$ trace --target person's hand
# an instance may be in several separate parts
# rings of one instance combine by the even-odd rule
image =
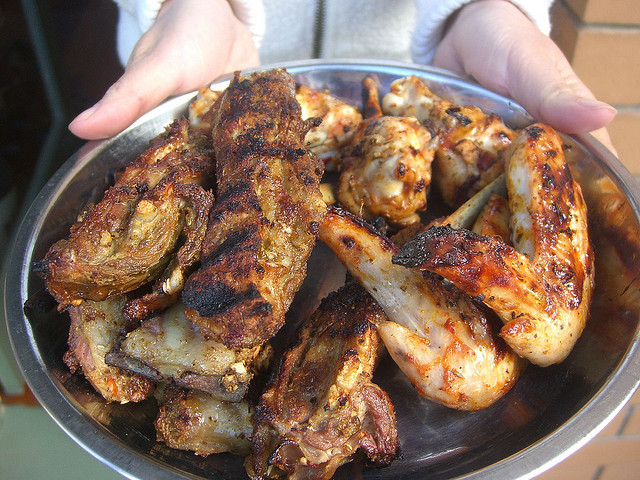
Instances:
[[[436,51],[434,62],[436,66],[471,76],[483,86],[517,101],[535,118],[566,134],[592,132],[602,143],[613,151],[605,126],[612,121],[616,113],[614,108],[597,100],[587,87],[581,82],[556,44],[539,30],[517,7],[505,0],[482,0],[469,3],[457,12]]]
[[[84,139],[99,139],[109,137],[122,131],[142,115],[170,96],[195,90],[206,85],[220,75],[235,70],[257,66],[259,62],[258,53],[249,31],[234,15],[226,0],[166,0],[162,6],[154,24],[139,40],[132,53],[124,73],[98,103],[76,117],[69,126],[72,133]]]

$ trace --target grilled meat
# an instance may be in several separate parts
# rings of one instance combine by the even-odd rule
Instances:
[[[264,352],[260,347],[232,350],[218,342],[206,339],[185,317],[184,307],[181,303],[177,303],[164,312],[144,321],[141,326],[129,332],[109,353],[106,358],[107,363],[131,370],[159,382],[168,383],[172,382],[182,387],[199,390],[225,401],[240,401],[245,395],[249,383],[255,372],[255,368],[261,367],[270,349],[265,347]]]
[[[297,341],[284,355],[279,368],[256,408],[255,420],[256,426],[252,437],[253,451],[245,463],[249,476],[254,479],[277,478],[283,476],[294,479],[329,479],[340,465],[350,461],[358,449],[362,449],[370,460],[381,465],[390,463],[397,454],[398,444],[394,409],[387,395],[371,379],[379,347],[379,338],[374,325],[384,320],[384,313],[371,297],[356,283],[350,283],[324,299],[318,309],[301,327]]]
[[[489,236],[498,236],[507,244],[511,244],[510,213],[507,199],[501,195],[491,194],[484,208],[476,219],[472,228],[472,231],[480,235]]]
[[[210,136],[213,126],[213,118],[215,114],[215,110],[214,106],[222,92],[206,87],[199,90],[196,96],[189,105],[188,110],[188,120],[192,131],[205,135]]]
[[[403,226],[419,221],[419,216],[417,212],[425,210],[427,205],[427,195],[431,181],[431,164],[434,158],[435,144],[430,133],[415,118],[403,117],[383,116],[379,104],[377,92],[377,84],[368,76],[363,82],[365,94],[365,111],[369,112],[356,131],[349,146],[344,152],[342,170],[339,181],[337,197],[341,204],[350,211],[369,220],[381,215],[394,225]]]
[[[182,248],[183,252],[178,269],[170,275],[179,276],[199,258],[200,247],[206,227],[207,210],[212,203],[211,195],[196,184],[204,184],[213,172],[213,155],[205,136],[190,136],[187,121],[177,121],[145,152],[124,171],[113,187],[109,188],[100,202],[81,215],[78,222],[72,227],[68,238],[58,241],[51,247],[40,266],[48,289],[62,307],[89,299],[98,301],[134,290],[160,276],[169,262],[183,230],[189,239]]]
[[[507,127],[497,115],[485,113],[477,107],[457,105],[434,94],[418,77],[412,76],[393,81],[390,92],[383,98],[383,109],[388,115],[407,116],[414,116],[422,123],[429,125],[437,132],[438,145],[433,166],[433,178],[443,198],[449,205],[457,207],[481,189],[504,171],[504,153],[514,135],[513,130]]]
[[[299,105],[295,99],[295,87],[292,77],[282,69],[244,76],[236,75],[218,101],[212,134],[217,162],[216,170],[218,197],[210,215],[207,233],[203,246],[202,267],[188,278],[182,297],[189,317],[206,337],[215,339],[232,348],[248,348],[263,344],[283,325],[285,313],[306,274],[306,263],[316,239],[317,226],[326,208],[318,186],[324,166],[304,148],[304,137],[310,125],[301,120]]]
[[[229,452],[240,455],[247,455],[250,450],[250,438],[253,428],[251,420],[253,413],[251,406],[247,401],[235,402],[226,402],[200,392],[177,389],[168,389],[163,395],[158,415],[154,423],[158,440],[175,449],[194,451],[198,455],[206,456],[213,453]]]
[[[391,356],[421,395],[449,407],[464,410],[476,410],[487,407],[503,396],[515,383],[525,363],[515,355],[497,334],[496,321],[492,314],[475,304],[472,298],[455,288],[446,288],[437,276],[422,274],[392,263],[392,258],[398,248],[360,219],[331,206],[319,230],[320,239],[330,247],[351,273],[378,302],[385,312],[389,321],[379,323],[378,331]]]
[[[514,141],[507,157],[507,178],[513,248],[498,237],[480,236],[466,230],[454,230],[448,227],[430,229],[404,246],[393,261],[398,264],[427,270],[440,274],[469,294],[481,299],[501,317],[504,324],[500,334],[518,354],[541,366],[545,366],[562,361],[568,355],[584,328],[594,287],[594,256],[588,239],[586,207],[579,185],[574,182],[565,159],[560,138],[550,127],[535,123],[522,131]]]
[[[86,300],[78,306],[70,306],[69,311],[71,322],[68,341],[69,349],[64,358],[65,362],[73,373],[80,370],[92,385],[107,401],[125,403],[131,401],[137,402],[145,399],[153,392],[154,384],[151,380],[123,369],[107,365],[105,361],[105,356],[114,346],[128,325],[128,321],[123,317],[121,312],[125,302],[124,297],[116,296],[100,302]]]
[[[341,163],[341,153],[344,147],[349,144],[357,127],[362,121],[362,115],[357,108],[344,102],[327,92],[315,91],[305,86],[301,85],[297,87],[296,98],[302,109],[301,113],[303,120],[315,117],[322,119],[322,123],[315,127],[311,128],[304,138],[307,148],[325,163],[325,170],[330,171],[339,170]]]

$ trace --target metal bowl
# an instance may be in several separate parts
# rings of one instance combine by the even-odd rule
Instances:
[[[369,468],[356,461],[338,470],[336,479],[361,475],[366,478],[463,478],[468,479],[529,478],[544,471],[582,446],[616,415],[636,389],[640,380],[640,356],[637,336],[640,293],[637,280],[640,269],[640,189],[618,160],[589,135],[564,138],[572,170],[583,189],[589,209],[590,230],[596,256],[596,289],[588,326],[567,361],[544,369],[530,366],[507,396],[485,410],[473,413],[450,410],[419,397],[391,362],[382,362],[375,379],[389,394],[396,407],[402,454],[391,466],[380,469]],[[152,400],[136,404],[106,404],[79,375],[71,375],[62,361],[68,329],[67,315],[57,312],[51,298],[43,290],[43,282],[31,269],[53,242],[66,235],[81,206],[100,198],[114,171],[136,158],[171,120],[184,113],[193,94],[174,98],[152,111],[124,133],[103,142],[91,142],[69,159],[45,186],[22,221],[10,258],[4,295],[7,322],[13,349],[31,390],[56,422],[87,451],[128,478],[243,478],[242,458],[224,454],[201,457],[156,443],[153,422],[156,407]],[[329,88],[334,94],[359,104],[363,76],[375,73],[385,91],[397,77],[415,74],[425,79],[436,92],[462,103],[470,103],[499,114],[511,125],[519,128],[532,120],[519,106],[464,79],[439,70],[407,64],[347,61],[334,63],[306,62],[283,65],[302,83],[316,89]],[[293,318],[309,308],[314,282],[334,269],[325,267],[326,251],[313,254],[304,296],[297,297],[289,316]]]

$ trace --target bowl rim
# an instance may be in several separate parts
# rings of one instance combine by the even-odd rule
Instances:
[[[201,479],[157,459],[126,448],[114,448],[114,444],[122,446],[122,441],[103,427],[81,408],[69,395],[65,395],[43,367],[44,363],[40,354],[34,347],[34,334],[22,308],[27,295],[31,258],[36,239],[34,234],[41,229],[47,201],[65,187],[67,183],[86,163],[119,138],[121,134],[109,139],[88,142],[59,168],[40,191],[20,222],[9,253],[5,270],[3,290],[6,327],[14,356],[27,384],[40,404],[60,427],[87,452],[125,477],[133,479],[153,477],[160,479],[178,478]],[[587,443],[618,414],[640,385],[640,353],[638,349],[638,325],[631,343],[620,362],[594,396],[577,412],[559,428],[524,449],[483,468],[457,478],[474,479],[511,478],[524,480],[536,476],[568,457]],[[265,65],[245,72],[285,67],[292,73],[313,69],[356,70],[383,68],[387,72],[405,75],[407,71],[438,76],[454,83],[477,86],[482,92],[520,108],[514,101],[483,88],[468,78],[435,67],[375,59],[337,59],[333,60],[307,60]],[[575,139],[591,153],[602,161],[601,165],[617,183],[629,200],[636,218],[640,220],[640,187],[626,168],[613,154],[590,134],[568,136]],[[170,99],[143,116],[123,133],[135,128],[163,110],[169,110],[188,101],[197,92],[191,92]],[[230,73],[216,80],[211,84],[222,84],[232,78]]]

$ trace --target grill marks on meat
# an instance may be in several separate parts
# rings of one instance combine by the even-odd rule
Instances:
[[[182,295],[189,317],[207,337],[214,338],[233,348],[259,346],[270,338],[284,323],[284,315],[306,274],[306,263],[315,242],[317,226],[326,208],[318,188],[324,165],[304,148],[304,137],[312,123],[302,121],[292,77],[283,70],[273,70],[244,77],[237,73],[218,101],[212,134],[217,163],[216,171],[218,198],[210,214],[208,230],[203,246],[202,267],[189,277]]]
[[[353,281],[325,298],[315,313],[301,326],[296,343],[284,354],[278,370],[261,398],[256,410],[255,420],[256,426],[252,437],[253,453],[245,463],[249,476],[254,479],[276,478],[280,477],[326,479],[330,478],[339,466],[351,460],[358,449],[362,449],[372,462],[382,465],[390,463],[397,454],[398,444],[394,409],[386,393],[371,381],[380,342],[375,325],[385,319],[383,311],[359,285]]]
[[[507,157],[507,179],[513,248],[498,237],[481,236],[465,230],[454,230],[446,226],[428,230],[404,246],[394,258],[397,264],[429,270],[441,275],[469,294],[481,299],[501,317],[504,324],[500,334],[518,354],[541,366],[545,366],[562,361],[570,352],[585,326],[594,285],[594,258],[588,237],[586,207],[579,185],[574,182],[565,160],[560,137],[549,127],[536,123],[522,131],[514,141]]]
[[[206,217],[212,202],[212,195],[201,187],[213,173],[214,160],[209,143],[206,136],[190,136],[187,122],[183,119],[173,123],[163,135],[145,152],[124,171],[113,187],[109,188],[100,202],[82,214],[78,222],[72,226],[69,237],[59,241],[52,246],[42,263],[43,275],[48,289],[62,307],[88,299],[97,301],[132,291],[162,275],[183,232],[187,234],[187,240],[181,249],[176,266],[167,275],[171,284],[163,293],[170,295],[186,269],[199,259],[199,251],[206,227]]]

